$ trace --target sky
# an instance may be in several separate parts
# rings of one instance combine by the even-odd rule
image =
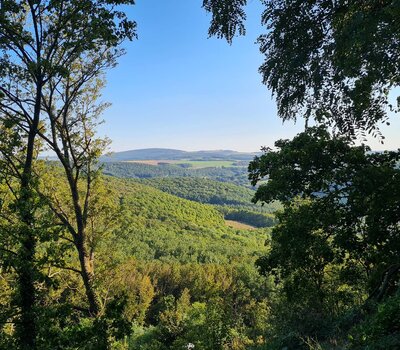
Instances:
[[[137,0],[136,5],[125,9],[131,19],[136,20],[138,27],[138,40],[124,44],[127,54],[120,58],[118,66],[107,73],[107,85],[102,98],[113,105],[104,114],[104,123],[98,131],[112,140],[111,151],[118,151],[145,148],[172,148],[186,150],[204,150],[227,149],[250,152],[257,151],[263,146],[272,146],[278,138],[291,138],[303,129],[304,123],[300,118],[297,123],[283,122],[277,116],[275,103],[270,93],[262,83],[258,68],[264,60],[255,41],[259,34],[266,32],[260,23],[262,8],[259,0],[249,0],[247,11],[246,37],[237,37],[231,46],[223,39],[209,38],[207,33],[210,17],[201,7],[202,0]],[[380,145],[377,140],[370,142],[373,149],[392,149],[400,147],[400,117],[391,118],[392,126],[381,129],[386,138],[385,146]]]

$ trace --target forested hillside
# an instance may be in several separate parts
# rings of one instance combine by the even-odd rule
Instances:
[[[276,222],[274,213],[281,208],[280,202],[275,202],[262,205],[252,203],[252,199],[255,195],[255,191],[246,187],[226,182],[220,182],[207,179],[190,177],[172,178],[156,178],[140,180],[141,182],[160,189],[165,192],[184,198],[203,203],[213,204],[224,216],[227,220],[233,220],[256,227],[272,227]]]
[[[254,256],[256,251],[260,251],[265,231],[255,231],[249,232],[232,230],[226,226],[222,214],[211,206],[182,199],[130,180],[119,180],[107,178],[109,185],[116,189],[124,210],[124,230],[121,234],[121,244],[123,249],[127,249],[127,255],[132,255],[144,260],[158,259],[168,261],[210,263],[228,263],[234,260],[239,260]]]
[[[253,189],[248,187],[249,183],[246,172],[243,167],[224,168],[183,169],[179,167],[170,165],[161,165],[157,166],[135,163],[104,163],[102,167],[104,173],[122,178],[138,178],[141,183],[147,184],[168,193],[197,202],[212,204],[223,214],[226,219],[236,221],[256,227],[272,227],[276,222],[275,217],[273,213],[282,207],[276,202],[261,206],[253,203],[251,201],[255,193]]]
[[[196,169],[186,169],[179,166],[165,164],[156,166],[147,164],[123,162],[108,162],[102,164],[103,171],[106,175],[110,175],[122,178],[142,178],[165,177],[198,177],[211,179],[217,181],[233,183],[239,185],[250,186],[249,183],[246,167],[226,167],[216,168],[216,167]]]
[[[108,178],[107,185],[114,190],[120,199],[122,210],[121,225],[105,244],[104,249],[113,246],[111,281],[109,276],[105,277],[105,283],[110,283],[114,294],[118,291],[126,291],[128,298],[128,307],[125,313],[134,323],[133,336],[127,340],[131,349],[180,349],[188,343],[194,343],[197,347],[216,348],[223,337],[225,343],[256,345],[264,331],[263,317],[267,312],[267,301],[270,291],[268,279],[258,275],[253,262],[267,250],[263,243],[268,233],[266,229],[253,231],[234,230],[225,225],[222,215],[211,206],[179,198],[133,181]]]
[[[173,149],[157,148],[150,148],[148,149],[142,149],[119,152],[112,153],[111,155],[103,156],[100,159],[101,161],[108,162],[135,161],[134,160],[188,160],[201,160],[205,161],[210,160],[224,160],[249,161],[258,153],[250,153],[238,152],[230,150],[200,151],[185,151]]]
[[[119,322],[118,329],[124,328],[127,336],[133,329],[133,335],[124,337],[117,342],[118,333],[107,339],[117,349],[124,346],[133,349],[178,349],[190,342],[212,349],[220,342],[220,335],[228,343],[257,344],[265,329],[261,320],[267,311],[267,299],[270,288],[268,279],[259,275],[254,264],[267,250],[263,243],[268,234],[268,228],[250,231],[228,228],[222,214],[211,205],[183,199],[129,179],[105,178],[96,180],[96,190],[93,196],[99,201],[93,208],[88,234],[92,251],[96,251],[97,287],[99,303],[111,305],[101,322]],[[43,270],[43,278],[51,278],[57,284],[46,286],[50,294],[43,302],[50,303],[58,302],[63,311],[57,308],[58,317],[42,313],[41,320],[45,325],[52,318],[52,327],[47,327],[40,344],[40,348],[52,348],[72,349],[78,347],[82,339],[86,339],[87,347],[95,349],[98,343],[91,333],[98,325],[90,323],[88,319],[84,323],[76,322],[66,314],[77,315],[84,304],[85,292],[78,275],[79,262],[71,253],[72,245],[67,239],[64,243],[51,240],[43,243],[44,250],[38,254],[47,268]],[[68,199],[64,197],[68,182],[58,180],[52,175],[60,174],[62,170],[56,162],[43,167],[47,180],[43,185],[52,190],[51,195],[65,211],[69,210]],[[4,269],[1,299],[3,308],[1,316],[6,318],[12,309],[10,295],[14,273]],[[5,327],[1,344],[12,344],[11,331]],[[48,262],[46,251],[58,257],[57,263]]]
[[[169,177],[167,178],[153,178],[149,180],[142,180],[141,182],[157,188],[165,192],[184,198],[203,203],[226,205],[252,205],[251,200],[255,193],[253,190],[227,182],[219,182],[202,178],[176,177],[173,178]]]

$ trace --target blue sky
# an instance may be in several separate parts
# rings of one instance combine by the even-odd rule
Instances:
[[[113,140],[111,150],[116,151],[154,147],[174,148],[186,150],[213,149],[231,149],[241,151],[258,151],[262,145],[272,146],[276,139],[292,137],[302,129],[303,121],[283,124],[276,114],[275,104],[270,93],[261,82],[261,77],[257,70],[263,59],[254,40],[265,30],[260,25],[261,6],[259,0],[250,0],[248,7],[247,36],[236,38],[231,46],[222,39],[206,38],[210,18],[201,7],[202,0],[137,0],[137,5],[126,9],[131,18],[137,21],[139,40],[125,45],[127,54],[121,58],[117,67],[108,73],[103,99],[113,104],[104,114],[105,123],[100,127],[100,134],[105,134]],[[400,147],[400,140],[396,139],[400,129],[400,124],[398,116],[391,127],[383,130],[387,138],[386,148]],[[383,148],[374,142],[372,146],[376,149]]]

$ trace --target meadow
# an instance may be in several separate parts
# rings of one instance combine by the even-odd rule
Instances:
[[[129,163],[137,163],[157,166],[158,165],[168,164],[173,165],[178,165],[184,167],[199,169],[204,168],[211,168],[232,167],[236,166],[237,162],[228,160],[186,160],[138,160],[126,161]]]

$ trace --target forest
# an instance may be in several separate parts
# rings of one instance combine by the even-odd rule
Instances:
[[[375,151],[368,144],[369,136],[384,143],[383,124],[390,128],[389,118],[398,114],[400,75],[400,0],[309,0],[262,0],[263,12],[261,21],[264,31],[256,40],[264,60],[259,69],[262,81],[276,102],[278,118],[304,123],[304,129],[291,139],[277,139],[273,148],[265,147],[245,166],[194,168],[168,164],[154,165],[103,160],[111,141],[97,134],[108,104],[102,100],[108,70],[114,69],[125,52],[124,43],[139,40],[137,24],[126,10],[135,0],[3,0],[0,4],[0,349],[35,350],[109,350],[198,350],[369,350],[400,349],[400,150]],[[203,0],[199,10],[210,18],[208,35],[231,42],[246,34],[246,0]],[[41,155],[52,154],[51,161]]]
[[[164,164],[156,166],[142,163],[118,162],[107,162],[103,164],[103,172],[107,175],[109,175],[126,178],[136,178],[173,177],[201,177],[222,182],[227,182],[248,187],[251,187],[248,178],[246,167],[239,166],[233,167],[209,167],[197,169],[186,168],[168,164]]]

